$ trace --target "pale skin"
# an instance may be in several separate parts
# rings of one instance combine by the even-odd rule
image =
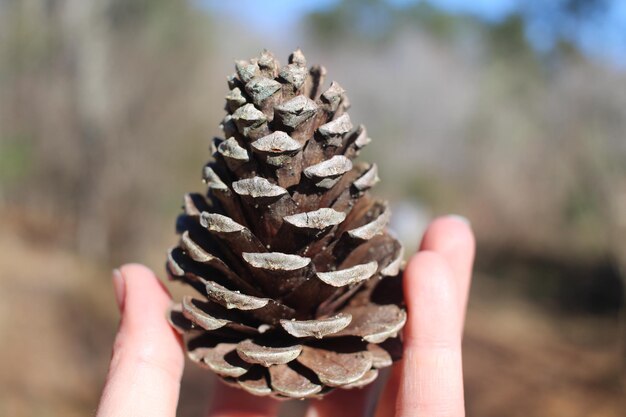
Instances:
[[[462,371],[461,342],[475,248],[474,237],[468,222],[454,216],[444,216],[433,221],[424,235],[419,251],[409,259],[404,276],[404,287],[408,318],[404,331],[404,359],[393,367],[391,375],[377,404],[371,400],[374,386],[358,390],[337,390],[323,399],[310,402],[306,417],[355,417],[375,413],[376,417],[461,417],[465,416]],[[165,312],[171,301],[169,294],[152,271],[142,265],[130,264],[122,267],[114,277],[115,291],[121,313],[121,323],[115,340],[109,372],[96,417],[164,417],[175,416],[184,364],[184,351],[179,337],[165,320]],[[218,382],[207,417],[272,417],[277,415],[280,402],[264,397],[256,397]]]

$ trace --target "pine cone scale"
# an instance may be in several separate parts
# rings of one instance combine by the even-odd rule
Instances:
[[[273,391],[280,395],[290,398],[301,398],[310,397],[321,392],[323,387],[320,383],[312,382],[318,379],[312,375],[307,375],[306,368],[304,370],[293,361],[288,364],[269,366],[269,371],[270,383]]]
[[[246,339],[238,344],[236,348],[238,355],[246,361],[253,364],[260,364],[267,368],[272,365],[286,364],[297,358],[301,353],[303,348],[302,345],[291,345],[283,347],[269,347],[260,345],[255,343],[250,339]]]
[[[330,387],[338,387],[355,382],[363,377],[372,367],[372,363],[371,354],[367,351],[360,351],[348,353],[342,353],[308,347],[305,347],[302,352],[297,358],[298,362],[314,372],[322,383]]]

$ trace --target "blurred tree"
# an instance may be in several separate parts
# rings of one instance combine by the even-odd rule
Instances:
[[[367,42],[377,41],[387,38],[393,29],[394,19],[394,9],[384,0],[341,0],[331,9],[311,13],[306,18],[308,28],[319,41],[327,45],[331,45],[341,38],[351,40],[360,39]]]
[[[449,40],[461,34],[466,26],[476,26],[476,20],[468,16],[457,16],[446,13],[435,7],[429,2],[421,1],[409,3],[402,7],[397,6],[386,0],[341,0],[333,8],[309,14],[306,19],[306,26],[310,33],[327,46],[335,45],[337,39],[346,39],[353,42],[376,43],[388,41],[407,27],[417,27],[438,38]]]
[[[466,13],[448,13],[437,7],[437,1],[417,0],[399,3],[386,0],[340,0],[331,8],[310,14],[306,20],[307,26],[312,34],[331,47],[336,39],[343,38],[368,42],[386,40],[406,27],[418,27],[435,37],[448,39],[467,35],[467,30],[479,31],[486,27],[489,32],[491,27],[497,34],[518,32],[523,36],[514,38],[506,36],[500,40],[499,44],[513,50],[523,43],[527,43],[527,31],[541,27],[540,42],[552,52],[564,50],[579,42],[579,34],[585,29],[590,29],[601,24],[607,17],[613,0],[558,0],[547,3],[541,0],[517,1],[502,24],[499,19],[493,20],[482,19]],[[504,45],[508,40],[513,43]]]
[[[157,205],[163,196],[149,188],[152,167],[159,165],[176,142],[171,140],[188,128],[184,102],[190,98],[191,83],[179,83],[181,74],[190,77],[198,66],[198,56],[195,52],[201,39],[200,34],[207,15],[194,13],[192,3],[186,0],[169,1],[121,0],[86,1],[82,0],[25,1],[3,1],[0,19],[0,148],[26,159],[20,171],[0,172],[1,198],[23,206],[37,207],[38,217],[54,217],[59,232],[56,238],[75,245],[85,256],[105,260],[114,253],[128,252],[141,236],[148,224],[143,204]],[[172,116],[180,119],[179,123],[167,123]],[[11,179],[17,175],[21,177],[19,184]],[[23,138],[18,146],[12,138]]]
[[[524,19],[518,15],[512,15],[500,22],[487,26],[487,41],[493,55],[508,61],[513,59],[517,64],[524,60],[536,60],[535,56],[531,48],[525,35]]]
[[[60,11],[64,18],[63,32],[65,45],[73,63],[71,70],[74,88],[74,100],[77,113],[80,160],[80,174],[76,196],[78,205],[77,230],[77,244],[82,254],[97,258],[102,258],[108,256],[109,240],[106,213],[107,207],[103,203],[103,181],[105,165],[109,162],[106,156],[106,140],[111,134],[112,122],[110,113],[112,102],[111,91],[108,87],[111,81],[110,54],[111,54],[110,23],[105,17],[106,10],[114,0],[91,1],[77,0],[65,0]]]

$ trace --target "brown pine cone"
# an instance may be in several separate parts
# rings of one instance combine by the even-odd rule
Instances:
[[[203,177],[208,187],[208,195],[188,194],[184,200],[184,212],[176,223],[181,242],[168,253],[167,271],[171,279],[185,282],[201,293],[199,298],[188,296],[170,311],[170,322],[185,336],[189,358],[219,375],[225,381],[254,394],[286,398],[317,397],[335,388],[363,387],[376,379],[379,369],[390,365],[401,353],[399,334],[406,320],[400,275],[403,252],[400,243],[385,230],[390,214],[386,203],[373,199],[367,191],[378,181],[376,164],[352,163],[362,147],[370,141],[363,126],[354,127],[347,112],[349,102],[340,85],[334,81],[322,92],[326,70],[320,66],[307,67],[304,55],[298,49],[290,56],[288,65],[281,67],[271,53],[264,51],[258,58],[236,62],[236,73],[228,78],[230,90],[226,97],[226,116],[221,125],[226,139],[215,139],[213,160],[204,167]]]

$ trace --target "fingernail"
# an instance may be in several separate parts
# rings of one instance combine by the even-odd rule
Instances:
[[[125,281],[123,275],[119,269],[114,269],[112,273],[112,278],[114,290],[114,293],[119,310],[121,312],[123,311],[125,294]]]
[[[446,217],[448,217],[457,220],[464,223],[469,226],[471,226],[471,223],[469,219],[463,216],[455,214],[451,214]]]

